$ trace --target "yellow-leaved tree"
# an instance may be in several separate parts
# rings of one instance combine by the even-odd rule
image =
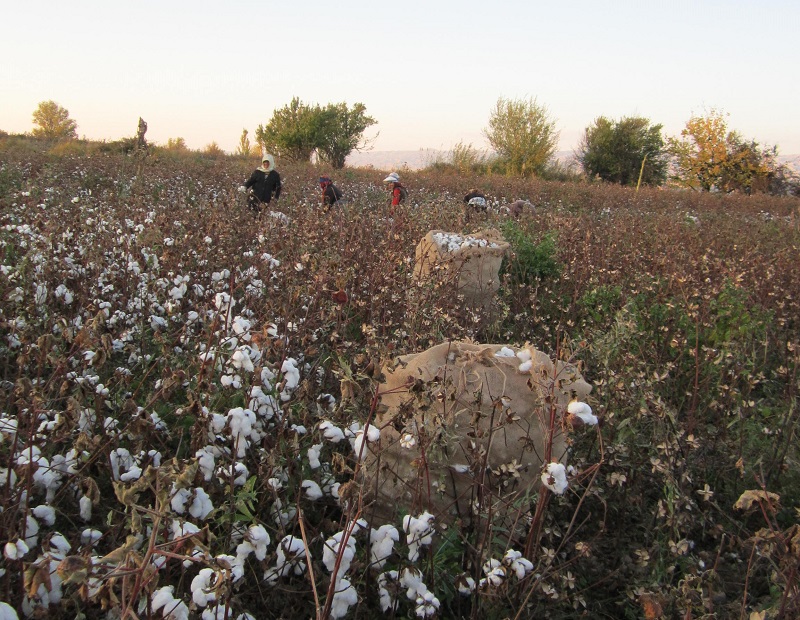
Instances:
[[[757,142],[744,140],[738,132],[728,130],[726,115],[719,110],[713,109],[704,116],[692,116],[681,132],[681,138],[669,138],[669,151],[675,158],[676,173],[673,178],[682,186],[703,191],[743,191],[747,193],[754,191],[768,191],[776,170],[777,148],[762,148]]]
[[[59,139],[73,139],[77,138],[77,122],[69,117],[69,111],[50,99],[39,103],[37,108],[33,113],[33,121],[36,126],[32,131],[32,136],[48,139],[58,140]]]

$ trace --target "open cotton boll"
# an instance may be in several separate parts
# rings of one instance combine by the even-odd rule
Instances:
[[[399,532],[395,527],[389,524],[385,524],[376,529],[371,530],[370,537],[371,548],[370,555],[372,566],[379,569],[383,567],[387,560],[393,554],[394,543],[399,541]]]
[[[495,353],[494,356],[499,358],[508,357],[515,357],[515,352],[510,347],[503,346],[500,350]]]
[[[370,424],[366,429],[357,430],[353,445],[353,449],[357,458],[365,460],[368,454],[368,449],[365,445],[365,435],[366,437],[366,442],[377,443],[380,439],[380,430],[376,427]]]
[[[0,620],[18,620],[18,616],[15,610],[8,604],[4,602],[0,602]]]
[[[43,522],[46,526],[51,527],[55,522],[55,510],[53,507],[46,504],[38,505],[32,510],[35,517]]]
[[[213,511],[213,505],[210,498],[206,492],[201,486],[194,489],[194,497],[192,503],[189,508],[190,515],[198,519],[203,520]]]
[[[192,581],[190,587],[192,591],[192,599],[195,604],[200,607],[205,607],[208,603],[216,601],[216,590],[213,586],[216,581],[216,575],[213,569],[207,568],[202,568],[199,573]]]
[[[308,449],[307,454],[309,462],[309,466],[313,469],[318,469],[321,465],[320,460],[319,460],[321,451],[323,444],[319,443],[314,445]]]
[[[151,602],[152,609],[155,613],[162,609],[162,617],[171,620],[188,620],[189,614],[188,607],[180,600],[174,598],[174,586],[164,586],[154,592]]]
[[[567,410],[568,413],[577,417],[586,425],[597,425],[598,419],[593,413],[591,407],[586,403],[578,401],[573,401],[569,403]]]
[[[336,565],[337,558],[340,554],[341,542],[345,535],[345,532],[339,532],[328,538],[323,549],[323,563],[329,572],[333,571]],[[340,576],[344,574],[349,570],[351,563],[356,551],[356,542],[354,536],[349,535],[345,547],[341,552],[341,558],[338,575]]]
[[[333,443],[338,443],[343,440],[345,436],[343,431],[331,422],[326,420],[320,423],[319,429],[322,433],[324,438]]]
[[[29,552],[29,548],[23,540],[19,539],[12,542],[7,542],[4,548],[4,555],[9,560],[15,560],[20,559]]]
[[[92,516],[92,503],[90,498],[85,495],[80,498],[79,502],[80,516],[85,522],[90,521]]]
[[[432,544],[434,516],[430,513],[426,511],[417,517],[414,517],[410,515],[406,515],[403,520],[403,529],[406,534],[408,549],[408,560],[414,562],[419,558],[419,553],[420,547]]]
[[[533,565],[530,561],[523,557],[521,553],[510,548],[506,553],[503,559],[503,564],[509,567],[516,575],[518,579],[523,579],[525,575],[533,570]]]
[[[314,501],[323,497],[323,493],[319,485],[315,481],[309,480],[302,480],[301,486],[305,491],[308,498]]]
[[[555,493],[560,495],[564,493],[568,486],[566,475],[566,470],[563,464],[559,463],[549,463],[542,474],[541,479],[545,487],[546,487]]]
[[[358,603],[358,596],[356,591],[347,578],[341,578],[336,585],[330,612],[330,617],[337,620],[346,616],[350,607]]]
[[[396,607],[396,601],[393,593],[396,589],[395,585],[399,576],[397,570],[392,570],[380,574],[377,579],[379,594],[379,601],[381,608],[384,613]],[[388,586],[392,584],[391,588]]]

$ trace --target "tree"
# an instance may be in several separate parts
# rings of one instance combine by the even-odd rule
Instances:
[[[323,121],[319,106],[308,106],[295,96],[289,104],[278,110],[274,111],[269,123],[265,126],[259,125],[256,131],[257,139],[267,150],[275,152],[287,159],[295,161],[308,161],[321,141],[321,135]]]
[[[359,151],[368,147],[370,141],[363,137],[364,132],[371,126],[377,124],[376,120],[366,114],[366,105],[357,102],[350,110],[346,103],[328,104],[321,112],[321,121],[319,139],[316,148],[321,160],[326,162],[335,169],[344,168],[346,157],[353,151]]]
[[[490,144],[504,163],[507,174],[518,174],[524,176],[531,174],[542,174],[555,152],[560,133],[555,128],[555,121],[551,119],[547,108],[537,103],[536,99],[520,100],[511,100],[500,97],[490,115],[489,124],[484,133]]]
[[[677,172],[674,178],[683,186],[704,191],[741,191],[748,193],[755,191],[769,191],[773,179],[778,173],[779,167],[776,162],[777,148],[762,147],[755,141],[746,141],[738,132],[728,131],[727,122],[722,112],[713,109],[704,116],[692,116],[681,133],[681,139],[670,138],[669,149],[675,158]]]
[[[204,147],[203,153],[212,157],[217,158],[221,157],[225,155],[225,151],[215,142],[217,141],[213,141]]]
[[[176,138],[169,138],[164,148],[168,151],[181,152],[186,152],[189,150],[183,137],[178,137]]]
[[[252,145],[248,136],[248,129],[243,129],[235,154],[239,156],[249,156],[252,152]]]
[[[39,103],[37,108],[33,113],[33,122],[37,127],[33,129],[32,134],[37,137],[56,140],[61,139],[77,139],[77,123],[69,117],[68,110],[62,107],[52,100]]]
[[[640,117],[624,117],[617,122],[601,116],[587,127],[576,154],[577,158],[586,174],[590,177],[597,176],[605,181],[625,185],[638,185],[640,173],[642,183],[653,185],[660,185],[666,180],[668,163],[665,150],[665,143],[661,135],[662,125],[651,125],[648,119]]]

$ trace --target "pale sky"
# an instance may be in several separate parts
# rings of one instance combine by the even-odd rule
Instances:
[[[71,2],[0,0],[0,129],[16,134],[32,130],[32,114],[40,101],[53,100],[68,110],[83,138],[112,140],[135,135],[139,116],[148,121],[148,141],[164,144],[169,138],[183,137],[190,148],[200,149],[213,141],[233,152],[244,128],[251,134],[296,95],[306,103],[362,102],[378,123],[367,135],[378,133],[374,150],[451,149],[458,141],[485,149],[484,129],[497,98],[534,98],[548,109],[561,133],[560,150],[574,150],[587,125],[600,115],[615,119],[636,114],[663,125],[665,135],[677,135],[691,116],[715,108],[728,113],[728,127],[762,144],[778,145],[780,154],[800,154],[800,0],[708,1],[496,0],[492,2],[458,1],[300,0],[288,1],[80,0]]]

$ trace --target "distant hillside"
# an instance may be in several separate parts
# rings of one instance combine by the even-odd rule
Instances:
[[[414,170],[423,168],[440,158],[447,159],[448,151],[426,148],[413,151],[368,151],[352,154],[347,158],[346,165],[357,167],[366,167],[370,166],[382,170],[391,170],[407,168]],[[555,154],[557,160],[565,162],[573,158],[572,151],[560,151]]]

